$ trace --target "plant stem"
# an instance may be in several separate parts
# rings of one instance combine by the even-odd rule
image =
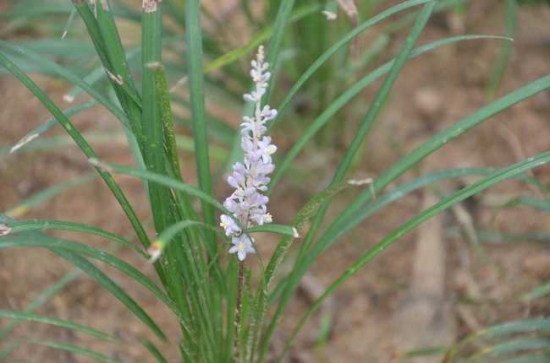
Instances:
[[[242,300],[243,294],[243,290],[245,279],[245,264],[244,260],[239,262],[238,281],[238,287],[236,301],[235,327],[235,342],[234,346],[236,362],[240,361],[237,359],[241,356],[239,347],[240,343],[241,321]]]

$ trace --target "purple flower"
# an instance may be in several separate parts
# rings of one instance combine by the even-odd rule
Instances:
[[[229,249],[229,253],[232,254],[236,253],[240,261],[243,261],[248,253],[255,253],[255,250],[253,246],[253,241],[249,237],[243,234],[232,238],[232,242],[233,246]]]
[[[224,230],[226,235],[231,238],[232,246],[228,252],[237,254],[239,260],[243,261],[247,253],[254,253],[253,242],[242,230],[272,222],[272,217],[267,211],[268,197],[261,193],[267,191],[267,186],[270,181],[269,174],[273,173],[274,167],[272,156],[278,148],[271,143],[271,137],[265,135],[267,128],[266,123],[277,117],[277,111],[268,105],[262,106],[261,101],[263,96],[266,92],[271,73],[267,71],[269,64],[265,61],[264,50],[262,45],[258,51],[256,59],[251,61],[252,68],[250,74],[255,86],[251,92],[243,96],[245,101],[254,103],[254,112],[252,117],[247,116],[243,117],[241,128],[241,147],[244,152],[244,160],[234,164],[232,173],[228,178],[226,182],[236,190],[224,201],[224,206],[232,213],[234,218],[224,214],[220,219],[220,225]]]
[[[241,233],[242,232],[240,228],[234,220],[230,217],[226,215],[221,215],[220,219],[221,219],[220,227],[224,228],[224,229],[227,236],[237,235]]]

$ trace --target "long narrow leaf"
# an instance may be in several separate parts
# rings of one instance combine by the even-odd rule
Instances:
[[[84,255],[105,263],[119,270],[143,286],[156,296],[159,300],[163,302],[173,311],[177,314],[180,314],[175,307],[173,302],[159,287],[146,276],[138,270],[126,262],[107,253],[87,245],[55,238],[49,236],[34,234],[31,236],[27,235],[10,235],[0,240],[0,249],[5,248],[40,247],[50,249],[55,253],[64,258],[68,254],[77,255]],[[101,271],[94,267],[90,271]],[[130,301],[125,297],[126,301]]]
[[[451,196],[428,208],[402,225],[387,236],[361,257],[327,288],[327,289],[313,304],[297,325],[293,332],[285,349],[285,353],[289,349],[290,345],[294,340],[297,334],[312,314],[321,306],[322,302],[362,267],[404,235],[439,213],[461,201],[484,190],[493,185],[524,173],[529,170],[543,165],[550,162],[550,152],[546,152],[530,158],[526,160],[494,172],[490,176],[463,189]]]
[[[168,363],[167,359],[166,359],[160,351],[151,341],[145,340],[141,340],[141,341],[143,345],[155,359],[157,363]]]
[[[32,313],[46,302],[53,296],[73,282],[82,275],[82,271],[76,269],[61,277],[59,280],[47,287],[44,291],[31,301],[31,303],[25,308],[24,312],[28,313]],[[5,340],[8,335],[14,330],[20,321],[14,321],[9,324],[1,329],[0,330],[0,341]],[[3,355],[0,350],[0,362],[3,362],[2,357]]]
[[[332,117],[352,99],[368,86],[388,72],[394,64],[395,60],[391,60],[370,73],[347,90],[339,97],[322,113],[317,117],[300,138],[285,155],[284,159],[278,163],[270,184],[270,190],[272,190],[283,175],[288,169],[290,165],[300,152],[320,129],[330,121]],[[497,36],[483,35],[464,35],[438,40],[414,49],[410,54],[409,58],[411,59],[443,46],[448,45],[467,40],[493,39],[508,40],[510,39]]]
[[[211,205],[224,213],[229,213],[225,207],[210,195],[198,188],[172,178],[162,175],[144,170],[137,169],[137,168],[99,161],[93,158],[88,161],[96,167],[105,169],[115,173],[132,176],[163,185],[163,186],[176,189],[198,198],[202,201]]]
[[[72,84],[78,86],[95,99],[95,100],[106,108],[125,125],[129,124],[127,117],[121,109],[88,84],[82,79],[65,68],[45,58],[41,55],[23,47],[14,45],[0,40],[0,47],[23,56],[31,61],[40,63],[44,67],[48,68],[55,74],[65,79]],[[2,62],[2,65],[6,66],[7,70],[13,74],[13,71]],[[8,61],[10,61],[3,55],[1,56]],[[57,119],[56,115],[52,113],[53,116]],[[19,68],[19,73],[24,73],[20,70]],[[14,75],[19,78],[15,73]]]
[[[371,18],[355,28],[343,37],[318,58],[299,78],[294,85],[288,92],[278,108],[279,113],[282,114],[303,85],[324,63],[342,47],[344,46],[368,28],[401,11],[406,10],[412,7],[424,4],[434,0],[409,0],[394,6],[382,12],[376,16]],[[274,126],[280,118],[280,117],[270,122],[270,128]]]
[[[31,339],[19,338],[15,340],[18,343],[23,343],[43,346],[55,349],[69,352],[86,357],[90,358],[99,362],[108,363],[123,363],[117,359],[113,359],[103,354],[96,352],[92,350],[80,347],[70,343],[37,339]]]
[[[72,252],[61,249],[55,249],[53,252],[76,266],[110,292],[120,301],[139,319],[154,332],[156,336],[165,341],[166,337],[164,333],[146,312],[130,297],[127,294],[122,288],[90,262],[84,258]]]
[[[54,220],[38,220],[20,221],[15,221],[10,223],[11,233],[14,233],[30,231],[51,230],[57,230],[72,231],[99,236],[120,244],[122,246],[127,247],[133,250],[143,257],[146,257],[145,252],[141,249],[121,236],[117,234],[103,230],[99,228],[78,223]]]
[[[522,333],[527,334],[537,333],[544,334],[550,332],[550,319],[526,319],[524,320],[512,321],[482,329],[453,345],[448,351],[446,355],[446,360],[451,362],[466,345],[478,342],[479,344],[484,338],[485,340],[517,335]]]
[[[208,194],[212,194],[212,178],[210,168],[209,157],[208,126],[206,122],[203,81],[204,77],[202,65],[202,30],[200,24],[200,0],[186,0],[186,30],[187,58],[189,70],[189,89],[191,101],[191,109],[193,121],[195,146],[195,157],[199,186],[201,190]],[[207,224],[215,225],[215,220],[214,211],[211,205],[203,204],[204,219]],[[216,254],[217,249],[213,243],[210,247],[211,258]]]
[[[284,33],[287,28],[295,2],[295,0],[281,0],[273,28],[272,36],[268,47],[267,62],[271,65],[273,74],[276,75],[278,65],[277,62],[281,49],[282,44],[284,37]],[[270,80],[266,92],[265,99],[269,101],[270,97],[276,77],[274,75]]]
[[[501,49],[500,53],[493,67],[490,78],[488,88],[490,94],[494,95],[497,91],[501,83],[510,59],[512,52],[512,43],[503,43]],[[514,34],[517,27],[517,7],[516,0],[505,0],[505,20],[506,24],[505,29],[505,35],[508,37],[514,37]]]
[[[10,149],[10,153],[13,153],[26,145],[46,132],[54,126],[58,124],[57,120],[55,118],[51,118],[44,123],[33,129],[29,132],[23,137]],[[68,109],[63,112],[68,118],[73,116],[85,110],[89,109],[97,104],[95,101],[88,101]]]
[[[506,342],[498,343],[484,349],[480,352],[464,360],[464,362],[480,362],[486,361],[491,358],[530,351],[536,351],[541,350],[546,351],[550,351],[550,339],[546,338],[518,338]]]
[[[99,339],[110,341],[117,341],[119,339],[109,334],[96,329],[69,321],[56,318],[53,318],[31,313],[15,311],[0,310],[0,319],[10,319],[22,321],[35,322],[56,326],[89,335]]]
[[[71,122],[47,95],[44,91],[39,88],[33,81],[2,53],[0,53],[0,64],[7,68],[26,87],[32,92],[58,121],[79,147],[88,158],[96,158],[96,153]],[[149,246],[149,240],[140,221],[126,197],[119,186],[115,181],[110,174],[97,168],[99,174],[105,182],[123,209],[134,229],[141,243],[145,246]]]
[[[373,186],[374,191],[378,192],[384,188],[416,164],[432,153],[459,136],[463,134],[487,120],[491,117],[518,103],[543,91],[550,88],[550,76],[545,76],[522,87],[499,99],[480,109],[429,139],[423,144],[413,150],[395,164],[391,166],[387,169],[374,181]],[[346,231],[357,225],[363,218],[360,212],[364,207],[372,198],[371,194],[361,193],[329,226],[323,238],[328,241],[333,239],[334,234],[340,234],[344,227]],[[342,220],[355,221],[342,227]]]
[[[526,301],[530,301],[544,297],[550,295],[550,282],[546,282],[535,288],[533,290],[526,294],[522,296],[522,300]]]
[[[20,203],[6,210],[5,214],[13,218],[17,218],[27,213],[32,208],[72,188],[86,184],[96,179],[97,175],[91,173],[81,177],[60,183],[45,189],[37,193],[32,195],[28,198]]]
[[[357,131],[355,136],[345,154],[331,182],[331,186],[341,183],[349,169],[355,156],[378,115],[381,111],[382,107],[413,48],[416,42],[420,36],[432,13],[437,2],[433,1],[425,4],[402,48],[399,54],[391,68],[388,75],[381,86],[376,95]],[[289,303],[292,294],[302,276],[301,269],[296,269],[301,263],[302,257],[307,255],[307,251],[309,247],[313,242],[315,235],[321,224],[328,207],[328,203],[325,203],[318,212],[307,235],[305,240],[300,247],[293,272],[289,278],[292,282],[283,293],[282,297],[269,327],[267,331],[267,341],[272,335],[276,325],[280,319],[283,311]]]

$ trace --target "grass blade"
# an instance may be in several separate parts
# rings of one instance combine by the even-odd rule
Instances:
[[[323,128],[337,112],[347,104],[352,98],[356,96],[365,88],[389,71],[396,60],[392,60],[381,66],[366,76],[348,89],[339,97],[322,113],[317,117],[300,138],[285,155],[284,159],[278,163],[270,184],[270,190],[272,190],[283,175],[288,169],[292,162],[317,132]],[[411,52],[409,59],[411,59],[430,51],[437,49],[443,46],[448,45],[467,40],[486,39],[508,39],[499,36],[481,35],[465,35],[440,40],[418,47]]]
[[[19,338],[15,340],[18,343],[22,343],[45,346],[54,349],[67,351],[75,354],[90,358],[97,361],[104,363],[123,363],[119,360],[113,359],[103,354],[68,343],[62,342],[42,340],[40,339],[31,339]]]
[[[280,3],[276,18],[273,27],[273,31],[270,42],[268,46],[267,61],[271,66],[273,76],[271,78],[264,98],[269,104],[270,97],[276,77],[278,66],[278,62],[277,62],[284,37],[284,33],[290,20],[290,19],[295,0],[282,0]]]
[[[481,241],[485,243],[491,244],[506,243],[515,242],[513,243],[522,242],[550,243],[550,233],[540,232],[535,231],[526,233],[504,233],[496,231],[486,230],[479,230],[477,234],[477,238]]]
[[[373,186],[374,191],[378,192],[384,188],[415,165],[426,157],[446,144],[461,135],[495,115],[516,104],[545,90],[550,88],[550,76],[545,76],[524,86],[497,100],[482,108],[434,136],[423,144],[407,154],[406,156],[387,169],[374,181]],[[332,229],[344,219],[350,219],[372,199],[371,194],[361,193],[331,224],[328,228]]]
[[[254,51],[268,39],[272,36],[274,27],[270,26],[264,28],[245,45],[235,49],[223,55],[208,63],[204,67],[204,72],[208,73],[240,60],[241,58]],[[323,8],[318,4],[310,4],[300,8],[293,12],[288,22],[291,23],[296,22],[309,15],[315,14]]]
[[[0,319],[11,319],[20,321],[35,322],[56,326],[72,330],[73,331],[89,335],[102,340],[113,341],[118,341],[119,339],[109,334],[96,329],[69,321],[56,318],[46,317],[41,315],[25,312],[0,310]]]
[[[83,272],[77,268],[76,268],[71,271],[60,278],[45,289],[28,304],[24,311],[27,313],[32,313],[47,302],[54,296],[73,282],[83,275]],[[8,335],[11,332],[17,327],[20,321],[12,321],[0,330],[0,341],[4,340]],[[20,343],[13,342],[0,350],[0,362],[4,362],[5,357],[9,356],[12,350],[16,348]],[[3,219],[4,223],[9,220]],[[115,251],[118,246],[114,246]]]
[[[28,313],[32,313],[41,306],[53,296],[66,287],[75,280],[83,274],[80,270],[73,270],[61,278],[56,282],[47,288],[30,303],[24,311],[24,312]],[[13,321],[13,322],[4,327],[0,331],[0,341],[5,340],[8,335],[14,330],[19,323],[19,321]],[[0,362],[3,362],[2,355],[3,357],[2,351],[9,347],[5,347],[0,353]]]
[[[529,196],[520,196],[515,198],[506,205],[508,206],[523,205],[535,209],[546,212],[550,212],[550,202],[546,200],[541,199]]]
[[[41,234],[31,234],[27,233],[26,235],[9,235],[0,241],[0,249],[5,248],[40,247],[49,249],[64,258],[67,254],[71,254],[75,256],[84,255],[105,263],[117,269],[147,289],[174,312],[179,314],[172,300],[153,282],[145,275],[128,263],[111,255],[106,252],[87,245],[56,238]],[[124,300],[123,303],[127,302],[131,305],[135,305],[128,296],[123,296]],[[148,317],[139,312],[140,316],[146,318]],[[101,271],[93,266],[97,271]],[[87,274],[94,269],[90,269]],[[137,307],[131,306],[135,309]]]
[[[384,103],[387,98],[392,87],[418,39],[431,15],[437,2],[433,1],[425,4],[402,48],[399,54],[391,68],[388,75],[381,86],[358,129],[355,136],[345,154],[331,182],[331,186],[340,184],[345,176],[373,123],[380,112]],[[304,241],[300,247],[293,269],[288,280],[292,282],[288,284],[280,300],[275,313],[268,328],[266,340],[270,340],[276,325],[279,321],[282,313],[288,304],[292,295],[302,276],[301,274],[296,272],[304,269],[299,268],[302,258],[307,255],[307,251],[313,242],[315,235],[321,224],[328,207],[328,203],[324,203],[320,208],[313,221],[310,229]]]
[[[254,348],[258,345],[259,357],[258,361],[263,361],[270,345],[270,335],[269,331],[262,338],[261,334],[263,329],[264,321],[263,321],[270,299],[269,290],[277,269],[280,265],[288,252],[294,239],[298,237],[299,230],[312,218],[314,217],[320,207],[329,200],[339,193],[353,186],[362,185],[355,182],[353,183],[347,182],[327,188],[319,193],[301,208],[292,222],[292,229],[288,231],[293,233],[283,237],[277,245],[271,257],[267,266],[263,272],[261,281],[257,290],[256,299],[253,312],[256,325],[251,334],[249,346],[252,348],[251,354],[253,360],[255,352]],[[272,323],[268,329],[274,329],[275,325]]]
[[[337,170],[332,183],[333,185],[342,181],[350,166],[365,137],[368,133],[374,121],[382,109],[382,106],[387,98],[394,84],[410,54],[416,42],[420,36],[432,13],[437,1],[432,1],[425,5],[404,44],[398,56],[392,66],[387,77],[377,93],[367,113],[346,153]]]
[[[90,159],[89,162],[93,165],[99,168],[102,168],[111,172],[136,177],[171,188],[175,189],[196,197],[200,199],[202,202],[207,203],[224,213],[229,213],[225,207],[214,198],[200,189],[170,177],[163,175],[139,169],[133,167],[103,162],[96,159]]]
[[[462,348],[471,343],[475,343],[484,339],[489,339],[500,338],[512,335],[523,334],[539,333],[543,334],[550,331],[550,319],[526,319],[524,320],[520,320],[503,323],[483,329],[473,334],[462,340],[449,349],[446,355],[446,359],[450,361],[455,358]]]
[[[337,279],[333,282],[327,290],[314,302],[309,310],[302,318],[293,332],[285,349],[285,353],[289,349],[297,334],[309,318],[321,305],[323,301],[341,285],[358,271],[362,267],[401,237],[432,217],[459,202],[486,189],[491,186],[500,182],[522,174],[527,171],[550,162],[550,152],[546,152],[494,172],[490,176],[463,189],[453,195],[430,207],[408,221],[387,236],[360,258]]]
[[[9,342],[4,348],[0,350],[0,362],[4,362],[9,356],[17,347],[20,344],[17,342]]]
[[[21,154],[30,153],[40,151],[51,151],[66,147],[78,147],[69,135],[57,135],[48,138],[44,137],[28,144],[29,145],[17,151]],[[125,146],[129,143],[123,133],[103,132],[86,132],[81,135],[92,144],[103,145],[116,145]],[[189,153],[193,153],[194,149],[194,143],[192,139],[186,136],[176,134],[175,138],[178,151]],[[225,161],[227,154],[227,150],[219,147],[214,146],[210,148],[212,160]],[[0,160],[7,158],[11,147],[5,146],[0,146]],[[137,165],[145,167],[142,162],[137,162]]]
[[[208,135],[208,126],[206,122],[206,118],[204,100],[204,88],[203,84],[204,78],[202,63],[203,50],[202,49],[202,31],[200,23],[200,0],[188,0],[186,3],[185,17],[186,21],[186,32],[187,56],[189,80],[189,90],[191,101],[191,112],[193,120],[195,147],[195,156],[199,186],[201,190],[208,194],[212,195],[212,184],[209,158]],[[215,215],[211,205],[203,203],[204,222],[215,226]],[[210,243],[209,252],[212,259],[217,253],[217,247],[215,243]]]
[[[133,85],[126,62],[126,58],[120,40],[117,30],[109,10],[102,7],[105,5],[109,7],[108,0],[101,1],[100,3],[94,3],[94,13],[87,2],[78,0],[71,0],[85,24],[90,37],[93,43],[97,54],[110,81],[112,86],[133,131],[133,134],[128,134],[129,137],[134,137],[139,145],[143,147],[143,132],[140,121],[141,113],[141,108],[139,96]],[[142,156],[138,154],[141,151],[136,148],[132,148],[136,160],[141,160]],[[132,144],[131,139],[128,143]]]
[[[57,120],[88,158],[96,158],[95,152],[72,123],[47,95],[44,91],[39,88],[33,81],[2,53],[0,53],[0,64],[6,68],[28,89],[32,92]],[[111,191],[123,209],[138,237],[141,243],[146,247],[149,245],[149,240],[140,221],[126,197],[119,186],[115,181],[110,174],[99,169],[96,169]]]
[[[370,27],[401,11],[433,1],[434,0],[409,0],[385,10],[376,16],[366,21],[355,28],[343,37],[318,58],[300,77],[288,92],[278,108],[277,108],[280,115],[282,115],[291,101],[308,79],[333,55],[342,47],[351,41],[365,30]],[[271,122],[269,128],[273,127],[281,118],[280,116]]]
[[[78,223],[54,220],[38,220],[23,221],[15,221],[8,223],[11,229],[11,233],[16,233],[32,231],[50,230],[55,230],[72,231],[99,236],[117,243],[121,246],[127,247],[133,250],[143,257],[147,257],[146,253],[135,245],[120,235],[103,230],[99,228]]]
[[[126,293],[122,288],[90,262],[84,258],[72,252],[61,249],[54,249],[54,253],[72,263],[93,279],[98,282],[101,286],[107,290],[121,302],[140,320],[147,326],[149,327],[154,334],[162,340],[166,340],[165,334],[144,310],[130,297]]]
[[[72,7],[67,4],[61,3],[34,3],[33,6],[26,6],[22,1],[20,5],[21,6],[17,6],[10,10],[5,12],[4,11],[0,14],[0,18],[11,18],[37,16],[42,16],[50,14],[60,15],[68,15],[72,12]]]
[[[548,283],[544,283],[539,286],[535,288],[530,292],[524,295],[523,295],[521,299],[525,301],[530,301],[544,297],[550,295],[550,282],[546,282]]]
[[[44,123],[35,128],[29,132],[16,143],[10,150],[10,154],[15,152],[23,147],[27,145],[32,141],[37,138],[50,129],[54,126],[58,124],[57,120],[55,118],[51,118]],[[81,112],[91,108],[97,104],[95,101],[88,101],[68,109],[63,112],[67,118],[69,118]]]
[[[499,55],[492,70],[488,86],[488,91],[491,96],[497,92],[499,88],[505,73],[513,48],[513,44],[508,42],[504,42]],[[516,0],[505,0],[505,36],[512,38],[516,30],[518,21],[517,19],[516,8],[517,7]]]
[[[112,13],[109,7],[109,0],[96,3],[97,22],[99,30],[103,39],[106,53],[112,65],[112,69],[108,69],[111,73],[107,75],[116,91],[118,89],[117,95],[123,106],[123,109],[127,110],[132,107],[134,112],[139,113],[141,102],[141,98],[134,84],[127,61],[126,54]]]
[[[550,351],[550,339],[546,338],[521,338],[495,344],[472,356],[463,361],[468,362],[487,361],[488,358],[501,357],[499,356],[534,350]]]
[[[381,190],[425,157],[451,140],[505,109],[550,87],[550,76],[546,76],[519,89],[481,109],[433,137],[424,144],[414,150],[394,165],[389,168],[374,181],[373,188],[376,193]],[[372,191],[359,193],[360,194],[329,226],[322,237],[308,254],[307,258],[299,263],[300,276],[308,268],[308,264],[340,236],[355,226],[370,214],[366,208],[372,199]]]
[[[504,360],[500,360],[500,362],[498,363],[546,363],[550,361],[550,354],[538,353],[540,354],[532,354],[515,358]]]
[[[267,224],[260,226],[255,226],[245,231],[251,233],[270,233],[279,234],[284,236],[297,237],[298,235],[296,228],[292,226],[274,224]]]
[[[157,347],[150,341],[148,340],[141,340],[142,344],[156,361],[156,362],[161,363],[168,363],[168,362]]]
[[[97,177],[95,173],[91,173],[82,177],[60,183],[45,189],[31,196],[19,204],[6,210],[5,214],[13,218],[17,218],[27,213],[29,210],[43,202],[52,198],[64,192],[69,189],[86,184],[96,179]]]
[[[153,63],[148,66],[152,69],[158,99],[160,118],[162,123],[164,147],[168,161],[171,166],[171,175],[182,181],[183,179],[181,175],[179,159],[177,151],[177,145],[172,114],[171,103],[166,76],[164,69],[160,63]]]
[[[106,108],[126,126],[129,125],[128,120],[124,112],[83,80],[66,69],[49,60],[41,55],[24,48],[20,46],[16,46],[0,40],[0,46],[3,48],[15,53],[23,56],[31,61],[39,63],[44,67],[51,70],[55,74],[65,79],[69,82],[81,88],[98,102]],[[6,67],[8,71],[12,72],[9,67]],[[18,66],[19,73],[23,73]],[[3,54],[2,58],[6,58]]]

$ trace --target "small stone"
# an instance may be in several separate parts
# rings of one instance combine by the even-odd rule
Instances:
[[[443,101],[441,95],[435,89],[431,88],[420,88],[414,95],[414,104],[417,110],[421,116],[431,119],[438,117],[440,115],[443,108]]]

